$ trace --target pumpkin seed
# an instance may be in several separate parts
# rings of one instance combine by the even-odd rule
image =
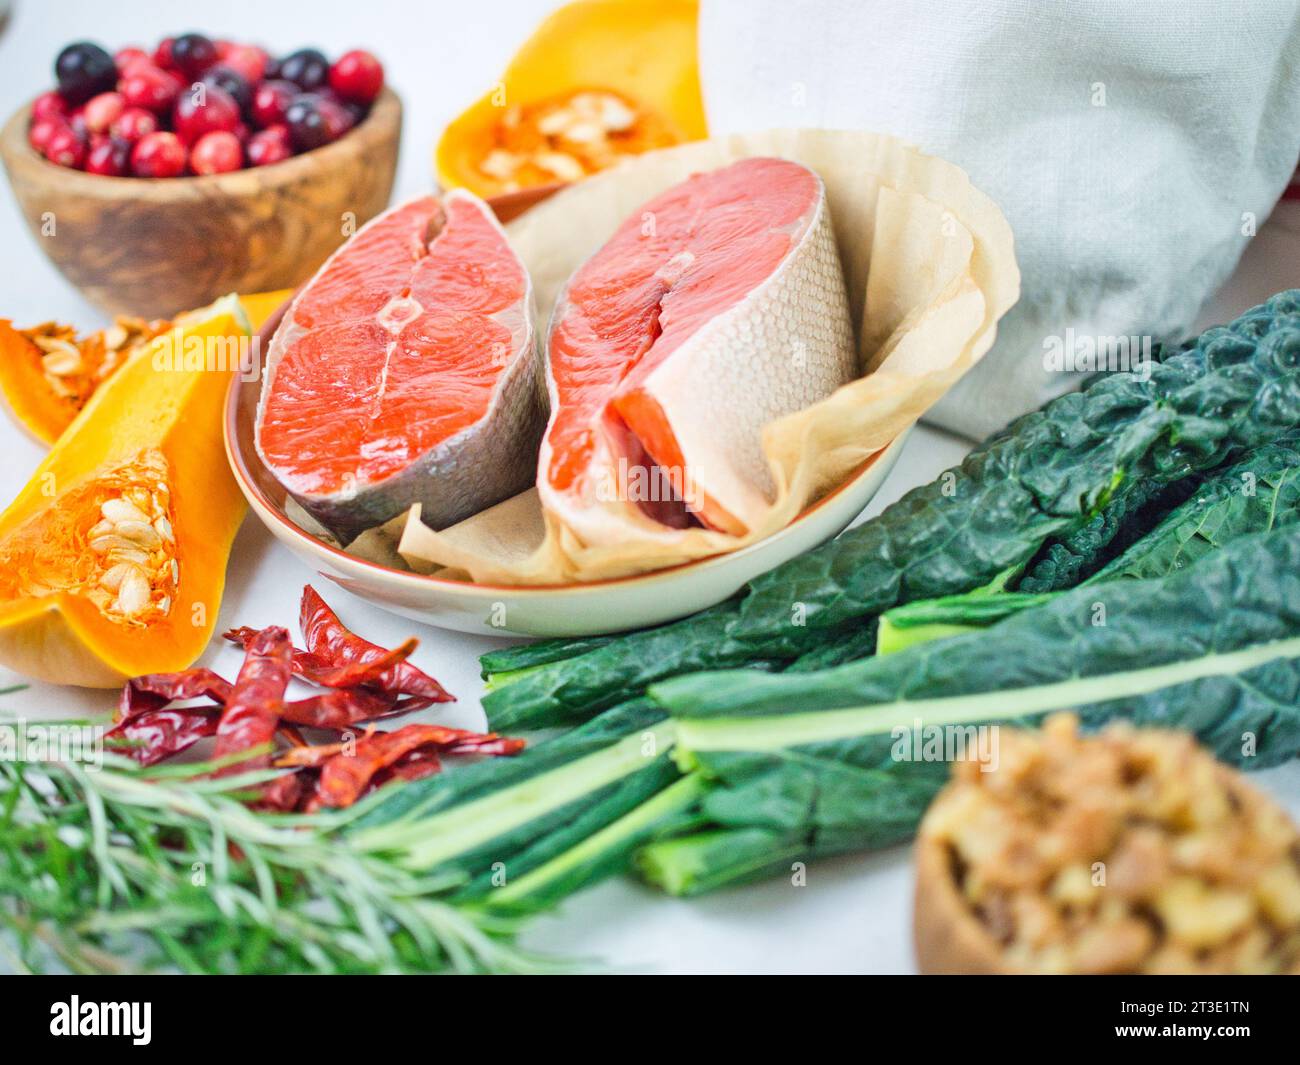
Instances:
[[[101,513],[105,519],[115,524],[126,522],[147,523],[149,520],[147,515],[131,501],[124,497],[106,500],[101,506]]]
[[[105,332],[104,337],[105,346],[108,351],[116,351],[122,347],[127,341],[129,337],[127,329],[121,323],[116,323]]]
[[[107,558],[111,563],[128,562],[141,567],[150,565],[150,556],[144,551],[126,541],[122,541],[107,552]]]
[[[42,357],[42,365],[45,372],[56,377],[70,376],[81,371],[83,367],[82,357],[76,347],[66,341],[37,338],[37,343],[47,351]]]
[[[131,573],[139,573],[138,568],[130,563],[122,562],[110,567],[100,578],[99,585],[110,591],[116,593],[127,575]]]
[[[162,540],[168,543],[174,542],[174,533],[170,522],[166,516],[161,515],[153,521],[153,526]]]
[[[147,520],[126,520],[117,522],[115,526],[115,534],[131,542],[149,550],[153,550],[159,547],[161,543],[160,537]]]
[[[150,598],[150,585],[143,573],[132,567],[132,571],[124,575],[119,588],[115,602],[116,609],[121,613],[130,616],[138,614],[148,606]]]

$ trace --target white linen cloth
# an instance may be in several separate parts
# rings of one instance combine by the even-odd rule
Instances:
[[[1088,340],[1133,335],[1160,341],[1184,337],[1205,300],[1222,284],[1294,173],[1300,153],[1300,5],[1291,0],[1093,0],[703,0],[699,28],[702,85],[711,134],[789,126],[863,129],[896,134],[965,168],[977,186],[1000,204],[1014,229],[1023,281],[1021,301],[1002,321],[995,349],[934,409],[928,420],[977,439],[1079,382],[1077,373],[1060,372],[1060,346],[1070,344],[1086,358]],[[1276,287],[1300,285],[1299,261]]]

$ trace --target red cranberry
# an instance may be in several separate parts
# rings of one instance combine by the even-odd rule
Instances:
[[[57,91],[49,91],[38,96],[32,106],[32,123],[48,119],[55,119],[66,120],[71,112],[67,103]]]
[[[106,132],[112,124],[125,110],[126,104],[123,96],[116,92],[108,92],[97,95],[86,103],[84,113],[87,129],[93,134]]]
[[[153,112],[137,107],[129,107],[114,121],[109,130],[112,136],[132,144],[158,129],[158,118]]]
[[[83,138],[87,136],[89,132],[86,122],[85,113],[85,106],[81,105],[70,112],[67,119],[68,125]]]
[[[54,130],[45,142],[44,151],[45,156],[49,161],[65,167],[80,168],[85,161],[87,149],[86,139],[70,127],[65,125]]]
[[[321,112],[318,99],[306,93],[295,98],[285,112],[285,120],[293,146],[297,152],[306,152],[330,142],[329,129],[325,116]]]
[[[186,164],[186,150],[176,134],[164,131],[158,131],[142,137],[135,145],[131,154],[131,169],[136,176],[154,178],[176,177],[183,172]]]
[[[305,48],[292,53],[280,62],[278,77],[295,83],[304,91],[312,91],[326,84],[329,72],[329,64],[324,55],[317,49]]]
[[[119,81],[118,88],[127,106],[144,108],[162,114],[173,106],[183,86],[176,76],[156,66],[137,64],[132,67],[130,73]]]
[[[242,168],[243,152],[235,133],[220,131],[206,133],[194,145],[190,152],[189,161],[190,167],[196,174],[205,175],[230,172]]]
[[[383,87],[384,75],[382,64],[373,54],[363,50],[354,50],[346,53],[334,63],[329,72],[329,84],[343,99],[369,105],[376,99]]]
[[[152,61],[149,55],[141,49],[132,46],[120,49],[114,56],[114,61],[119,77],[123,76],[130,68],[143,62],[152,65]]]
[[[85,166],[86,172],[106,176],[122,177],[130,172],[131,145],[125,141],[113,137],[109,137],[94,145],[87,156]]]
[[[153,63],[162,70],[173,71],[177,70],[172,53],[174,38],[166,37],[160,41],[153,54]]]
[[[313,93],[316,97],[316,106],[325,122],[327,138],[331,142],[338,139],[350,129],[355,123],[352,115],[340,101]]]
[[[266,78],[267,53],[259,47],[252,45],[231,44],[221,59],[222,64],[240,73],[251,86]]]
[[[192,145],[206,133],[214,131],[233,131],[241,118],[238,106],[231,94],[216,86],[201,85],[196,89],[187,90],[179,96],[173,111],[173,129],[185,145]]]
[[[285,113],[289,104],[299,92],[297,86],[290,82],[282,80],[264,81],[254,89],[250,114],[255,124],[263,128],[284,122]]]
[[[74,105],[82,103],[95,95],[112,89],[118,76],[112,57],[101,47],[92,43],[83,41],[68,45],[59,54],[55,63],[55,72],[60,93],[70,103]]]
[[[46,146],[56,131],[68,128],[68,123],[62,118],[55,117],[39,119],[33,122],[29,128],[28,135],[28,141],[32,148],[44,155]]]
[[[203,75],[201,80],[203,84],[223,89],[234,98],[241,111],[245,112],[249,110],[252,100],[252,87],[248,80],[239,72],[224,64],[217,64],[207,70]]]
[[[216,47],[211,39],[199,33],[187,33],[174,38],[170,50],[171,60],[185,77],[195,79],[216,62],[218,58]]]
[[[273,125],[252,135],[247,144],[247,156],[251,166],[263,166],[279,162],[291,157],[293,153],[287,128],[283,125]]]

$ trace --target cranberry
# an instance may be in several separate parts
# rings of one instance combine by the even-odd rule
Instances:
[[[118,82],[118,89],[128,107],[144,108],[162,114],[172,107],[182,89],[182,84],[176,76],[154,65],[137,64]]]
[[[231,44],[221,59],[222,64],[240,73],[251,86],[266,78],[267,54],[261,47],[250,45]]]
[[[171,49],[174,43],[174,37],[164,37],[158,44],[152,54],[152,62],[161,69],[172,71],[176,70],[172,57]]]
[[[205,134],[194,145],[190,152],[189,161],[191,169],[197,174],[204,175],[230,172],[241,168],[243,160],[243,150],[234,132],[216,131]]]
[[[247,144],[247,156],[251,166],[263,166],[279,162],[291,157],[293,153],[287,128],[283,125],[273,125],[252,135]]]
[[[283,122],[288,105],[299,93],[297,86],[290,82],[282,80],[270,80],[255,87],[250,113],[255,124],[264,128]]]
[[[36,120],[31,125],[28,132],[28,141],[32,148],[44,155],[46,146],[56,131],[68,128],[68,124],[64,119],[57,117]]]
[[[278,76],[294,83],[305,91],[311,91],[326,84],[329,72],[329,64],[324,55],[317,49],[305,48],[294,52],[281,60]]]
[[[186,152],[184,146],[175,134],[164,131],[157,131],[144,136],[135,145],[131,154],[131,169],[136,176],[155,178],[175,177],[183,172],[186,162]]]
[[[309,94],[325,123],[328,142],[337,140],[355,124],[353,116],[343,103],[332,96],[328,96],[321,93]]]
[[[319,107],[317,98],[306,94],[297,97],[291,102],[285,113],[285,120],[293,146],[297,152],[308,151],[328,143],[330,139],[327,122]]]
[[[280,69],[280,60],[274,57],[268,55],[262,76],[264,80],[275,80],[281,78]]]
[[[369,105],[376,99],[383,87],[384,75],[382,64],[373,54],[363,50],[354,50],[346,53],[334,63],[329,72],[329,84],[343,99]]]
[[[186,33],[175,38],[171,45],[170,52],[171,60],[185,77],[195,79],[216,62],[218,58],[216,47],[212,40],[200,33]]]
[[[122,177],[129,173],[131,152],[131,144],[118,138],[109,137],[94,145],[87,156],[85,166],[86,172],[106,176]]]
[[[76,105],[84,102],[93,96],[112,89],[118,76],[112,57],[101,47],[92,43],[83,41],[69,45],[60,52],[55,63],[55,72],[60,92],[69,103]]]
[[[247,113],[252,103],[252,88],[248,80],[239,72],[224,64],[218,64],[206,70],[201,80],[203,84],[223,89],[233,97],[241,110]]]
[[[158,129],[158,118],[153,112],[139,107],[127,107],[111,125],[110,134],[114,137],[132,144]]]
[[[87,148],[86,139],[72,128],[65,125],[54,130],[45,142],[44,151],[45,156],[49,161],[65,167],[80,168],[85,160]]]
[[[100,93],[87,102],[84,108],[84,115],[87,128],[92,134],[106,132],[112,124],[122,114],[126,106],[124,97],[118,92]]]
[[[83,138],[88,135],[89,131],[86,124],[85,111],[85,106],[83,105],[72,110],[69,114],[67,120],[68,125]]]
[[[233,131],[240,119],[239,108],[233,97],[224,90],[216,86],[201,85],[196,89],[187,90],[178,97],[173,113],[173,129],[185,145],[192,145],[206,133],[214,131]]]
[[[119,77],[123,76],[132,67],[143,62],[152,65],[151,57],[141,49],[132,46],[123,48],[116,52],[114,56],[114,61]]]
[[[32,123],[48,119],[55,119],[66,120],[70,112],[68,104],[57,91],[49,91],[38,96],[32,106]]]

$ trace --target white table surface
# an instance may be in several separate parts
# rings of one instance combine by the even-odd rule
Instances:
[[[227,0],[199,11],[162,0],[17,0],[10,20],[0,33],[0,109],[6,115],[52,82],[52,58],[71,39],[92,39],[112,50],[130,43],[152,47],[158,37],[197,28],[212,35],[261,43],[278,53],[316,45],[333,57],[350,47],[369,47],[380,56],[407,109],[395,198],[411,197],[432,187],[431,154],[438,130],[491,83],[532,26],[554,5],[551,0],[495,0],[486,4],[400,3],[393,0]],[[665,972],[910,972],[910,870],[906,847],[814,863],[802,888],[779,880],[692,900],[672,900],[630,881],[614,881],[593,889],[534,925],[525,942],[535,948],[600,960],[619,969]],[[318,586],[350,626],[381,643],[394,644],[414,631],[422,638],[416,661],[460,697],[456,706],[436,719],[463,727],[482,727],[476,655],[505,641],[446,632],[395,617],[319,580]],[[250,516],[236,540],[219,626],[282,624],[295,631],[300,590],[315,574],[280,546]],[[41,256],[10,195],[0,195],[0,314],[22,325],[55,318],[88,329],[106,321]],[[1223,321],[1282,287],[1299,283],[1300,213],[1293,204],[1260,231],[1236,276],[1202,316],[1202,323]],[[915,432],[867,515],[961,459],[967,443],[923,427]],[[113,695],[37,683],[19,698],[5,696],[0,707],[56,717],[109,711]],[[14,497],[44,452],[5,418],[0,421],[0,501]],[[1300,817],[1300,761],[1253,777]],[[240,653],[215,642],[202,660],[226,675],[238,668]],[[0,686],[23,679],[0,670]]]

